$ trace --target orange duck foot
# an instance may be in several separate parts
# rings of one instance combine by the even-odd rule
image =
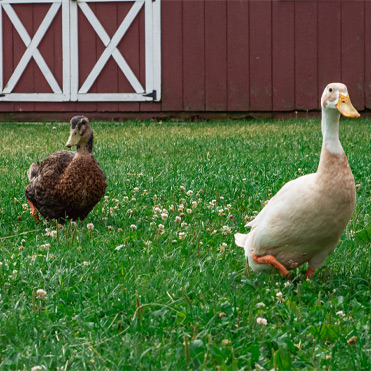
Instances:
[[[289,274],[288,270],[279,262],[278,261],[274,256],[270,255],[263,256],[259,256],[254,253],[252,253],[252,258],[256,263],[261,264],[266,264],[270,265],[275,268],[277,268],[282,277],[284,277],[288,278]]]
[[[27,198],[27,201],[31,208],[31,215],[34,216],[35,216],[35,219],[38,223],[40,219],[39,220],[38,212],[36,208],[33,203],[29,200]]]
[[[315,271],[315,270],[310,267],[309,266],[306,272],[306,278],[313,278]]]

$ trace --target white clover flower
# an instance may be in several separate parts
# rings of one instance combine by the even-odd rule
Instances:
[[[56,230],[52,230],[51,232],[50,230],[50,237],[56,237],[57,235],[57,231]]]
[[[87,223],[87,229],[90,231],[94,229],[94,224],[93,223],[89,223],[88,225]]]
[[[132,214],[133,212],[133,210],[132,209],[128,209],[127,212],[128,214]]]
[[[174,205],[170,205],[169,208],[169,212],[173,212],[174,210]]]
[[[181,222],[181,217],[180,216],[176,216],[175,219],[175,223],[177,223],[177,224]]]
[[[36,292],[36,293],[38,296],[39,300],[42,300],[45,295],[46,295],[46,291],[42,289],[38,289]]]
[[[29,206],[28,204],[22,204],[22,208],[23,210],[27,210]]]
[[[162,214],[161,212],[161,219],[165,221],[168,217],[168,214],[163,212]]]
[[[136,202],[136,198],[134,197],[132,197],[131,201],[134,202]]]
[[[220,196],[220,200],[224,200],[224,197],[222,196]]]
[[[185,240],[186,236],[186,233],[184,232],[179,232],[178,237],[180,240]]]
[[[228,209],[232,208],[232,205],[231,204],[227,204],[226,206]]]
[[[161,213],[161,209],[157,206],[155,208],[154,206],[154,210],[153,208],[155,214],[157,214]]]
[[[187,196],[191,197],[193,195],[193,191],[192,190],[188,190],[190,191],[187,191]]]
[[[51,245],[49,243],[45,243],[47,244],[40,245],[40,248],[47,250],[49,250]]]
[[[85,260],[82,264],[85,266],[90,265],[90,262],[86,261]]]
[[[188,224],[186,222],[182,222],[181,225],[182,229],[183,228],[187,227]]]
[[[158,226],[158,230],[160,234],[163,234],[165,232],[165,228],[163,224],[159,224]]]
[[[178,208],[179,213],[180,212],[184,210],[184,205],[182,204],[180,204]]]
[[[225,214],[224,215],[224,211],[221,207],[221,209],[219,209],[218,214],[220,216],[224,216]]]
[[[31,371],[37,371],[42,370],[42,367],[40,366],[35,366],[31,368]],[[56,129],[54,126],[53,129]]]
[[[15,275],[19,272],[17,270],[13,270],[12,274],[13,272],[13,275]]]
[[[261,325],[266,326],[268,322],[267,323],[267,319],[259,317],[256,319],[257,324]]]
[[[345,313],[342,311],[339,311],[335,314],[343,317],[345,316]]]
[[[276,293],[276,295],[277,299],[282,300],[283,300],[283,296],[282,292],[280,292]]]
[[[137,187],[135,187],[134,190],[135,193],[138,193],[139,192],[139,188]]]
[[[128,196],[124,196],[123,199],[124,201],[128,201],[129,200]]]
[[[259,309],[261,309],[267,306],[262,302],[260,302],[256,304],[256,307]]]
[[[192,213],[192,209],[188,209],[190,208],[186,209],[186,211],[189,215],[190,214]]]
[[[1,263],[0,261],[0,267],[4,266],[3,265],[2,261]]]
[[[232,231],[231,227],[227,226],[223,226],[221,232],[222,230],[222,234],[225,235],[230,234]]]
[[[198,204],[196,201],[193,201],[192,203],[192,207],[193,209],[197,208]]]
[[[184,186],[180,186],[180,190],[184,192],[185,191],[185,187]]]
[[[109,198],[109,196],[104,196],[105,203],[106,202],[108,202]]]
[[[134,224],[131,224],[130,227],[131,229],[136,230],[137,228],[138,227]]]
[[[284,287],[286,288],[291,286],[292,284],[292,282],[288,281],[284,283]]]

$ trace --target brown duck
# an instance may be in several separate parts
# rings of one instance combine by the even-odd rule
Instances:
[[[27,173],[30,183],[26,188],[25,193],[27,200],[31,207],[32,213],[38,219],[37,211],[45,218],[54,219],[66,218],[75,220],[79,219],[83,220],[100,200],[106,192],[106,176],[93,156],[93,133],[88,118],[81,116],[74,116],[70,122],[70,135],[66,147],[76,146],[78,151],[59,151],[52,154],[41,163],[33,163]]]

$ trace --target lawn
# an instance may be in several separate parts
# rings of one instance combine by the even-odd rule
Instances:
[[[236,231],[243,232],[245,221],[261,210],[265,201],[291,179],[316,171],[321,147],[320,120],[297,120],[293,121],[238,121],[194,123],[131,122],[122,124],[94,122],[95,142],[94,154],[109,179],[106,195],[83,222],[59,225],[47,221],[37,224],[30,215],[23,190],[28,183],[26,172],[30,164],[63,147],[68,138],[68,124],[0,124],[0,369],[29,370],[37,365],[46,370],[156,369],[174,370],[199,369],[294,370],[298,369],[369,370],[371,362],[370,306],[371,298],[370,254],[371,226],[370,207],[371,183],[370,126],[367,120],[341,120],[341,140],[357,183],[357,205],[353,216],[337,248],[311,281],[306,281],[302,267],[292,272],[290,280],[284,280],[278,275],[256,274],[246,267],[243,250],[235,245],[233,235]],[[40,289],[47,291],[40,300],[36,291]],[[91,222],[94,230],[86,228]]]

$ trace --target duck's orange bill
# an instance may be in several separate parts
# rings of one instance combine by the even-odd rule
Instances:
[[[350,100],[349,93],[346,97],[340,93],[339,94],[339,100],[336,106],[337,108],[341,113],[343,115],[346,117],[354,118],[358,118],[361,116],[358,112],[353,106]]]

